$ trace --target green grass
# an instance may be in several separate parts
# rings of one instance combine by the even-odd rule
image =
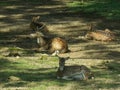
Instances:
[[[104,17],[105,18],[109,20],[118,20],[119,22],[120,18],[120,2],[119,1],[109,0],[100,0],[102,1],[92,0],[93,1],[90,0],[88,1],[86,1],[82,3],[79,1],[75,1],[71,3],[67,3],[67,5],[71,11],[77,12],[81,12],[88,13],[90,16],[91,14],[95,16],[95,15]]]
[[[23,31],[23,27],[22,28],[16,29],[16,32],[12,31],[5,33],[4,32],[0,34],[0,40],[1,38],[0,45],[0,90],[13,90],[17,89],[26,90],[100,90],[119,90],[120,86],[120,62],[116,60],[119,58],[119,46],[117,45],[112,48],[118,51],[113,51],[107,52],[108,56],[106,54],[106,56],[105,60],[101,58],[105,56],[103,55],[102,55],[104,52],[90,52],[90,50],[96,50],[100,49],[101,50],[106,49],[106,47],[100,45],[100,47],[97,45],[92,45],[91,47],[88,41],[88,46],[84,45],[82,43],[80,44],[87,48],[85,49],[86,50],[82,49],[87,52],[88,49],[89,52],[85,54],[90,60],[85,60],[87,59],[81,60],[79,57],[79,62],[73,59],[74,60],[69,60],[67,61],[71,64],[75,63],[79,65],[91,65],[91,70],[94,72],[95,76],[95,80],[81,81],[72,81],[60,80],[56,79],[56,73],[58,66],[58,59],[57,57],[47,56],[40,53],[35,52],[32,48],[37,47],[35,43],[36,43],[36,39],[26,39],[22,38],[17,40],[20,42],[14,42],[13,38],[14,39],[16,35],[19,35],[28,34],[28,31],[24,30]],[[92,1],[82,3],[77,1],[78,2],[68,3],[67,6],[68,6],[70,11],[76,12],[80,12],[89,13],[86,15],[89,15],[94,18],[93,12],[94,13],[98,15],[103,16],[108,19],[117,20],[115,19],[119,20],[120,13],[119,2],[118,0],[118,3],[114,2],[105,2],[97,3],[96,1],[90,2]],[[0,6],[3,7],[15,5],[16,6],[24,6],[28,5],[35,6],[35,4],[39,5],[50,5],[57,4],[52,2],[56,0],[50,0],[50,2],[46,2],[49,0],[13,0],[15,1],[7,0],[1,0],[0,2]],[[11,57],[5,56],[9,54],[7,53],[19,53],[21,56],[19,58],[11,56]],[[112,59],[110,58],[113,57],[112,60],[114,61],[106,62],[104,61],[106,60]],[[98,59],[98,54],[99,56],[99,60],[93,60],[92,59],[92,57],[96,59],[97,57]],[[82,53],[84,54],[85,52],[80,51],[80,57]],[[102,63],[99,64],[97,63],[98,61]],[[56,15],[59,17],[61,17],[61,15]],[[8,25],[7,28],[11,28]],[[13,13],[18,9],[14,8],[16,9]],[[53,16],[53,18],[56,17],[56,16]],[[8,36],[9,37],[4,37],[4,36]],[[80,48],[81,46],[77,47]],[[72,54],[75,55],[77,54]]]
[[[119,80],[118,76],[120,71],[119,68],[120,68],[120,64],[117,62],[108,62],[102,63],[99,65],[94,66],[90,69],[94,72],[95,76],[95,80],[81,81],[72,81],[60,80],[56,79],[56,72],[58,65],[58,58],[56,57],[49,57],[45,55],[41,56],[35,57],[22,57],[18,58],[14,57],[0,57],[0,87],[3,88],[10,90],[8,89],[12,88],[21,88],[29,90],[46,90],[50,89],[50,90],[54,88],[56,90],[70,90],[72,89],[77,90],[81,89],[86,90],[93,90],[93,88],[96,90],[99,88],[104,89],[114,89],[119,88]],[[103,62],[102,60],[101,62]]]
[[[4,6],[17,5],[15,4],[19,5],[29,3],[36,4],[41,1],[39,0],[16,0],[12,1],[0,1],[0,6]]]
[[[0,2],[0,6],[10,6],[14,5],[12,6],[16,5],[14,6],[19,5],[17,6],[21,5],[23,6],[26,5],[37,5],[50,4],[54,4],[54,1],[50,0],[48,3],[48,0],[16,0],[10,1],[12,0],[3,1],[1,0]]]

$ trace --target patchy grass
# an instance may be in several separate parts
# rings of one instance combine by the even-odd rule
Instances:
[[[5,0],[1,1],[3,0],[0,1],[0,6],[6,6],[19,5],[29,5],[27,4],[34,5],[41,5],[48,4],[49,5],[54,4],[55,1],[51,0],[47,1],[49,0],[9,0],[3,1]],[[56,0],[56,2],[57,2],[57,1]]]
[[[120,2],[119,1],[109,0],[100,0],[102,1],[94,0],[91,0],[82,2],[78,1],[73,1],[72,3],[68,3],[67,6],[71,8],[69,9],[75,12],[83,12],[87,14],[88,15],[94,14],[95,15],[104,17],[109,20],[118,20],[119,22],[120,18],[120,9],[119,5],[120,7]]]
[[[94,72],[95,76],[95,80],[81,81],[75,81],[57,80],[56,77],[56,72],[58,65],[58,58],[56,57],[50,57],[42,55],[43,56],[35,57],[22,57],[18,58],[14,57],[1,57],[0,60],[0,87],[3,89],[12,89],[14,90],[15,88],[18,89],[20,88],[28,90],[41,90],[39,89],[49,90],[53,89],[54,90],[72,90],[70,89],[79,90],[77,89],[91,90],[94,88],[95,90],[100,89],[118,89],[119,87],[119,81],[120,69],[119,71],[120,66],[118,62],[108,61],[102,60],[101,63],[97,64],[96,65],[94,61],[91,65],[91,70]],[[81,61],[83,62],[78,65],[84,64],[87,62],[93,62],[88,60],[86,61]],[[71,63],[71,60],[69,60],[68,63]],[[93,63],[93,67],[92,65]]]
[[[109,18],[116,20],[119,16],[119,0],[117,4],[114,1],[113,3],[107,2],[102,2],[96,3],[95,0],[90,1],[82,3],[77,1],[66,5],[70,7],[70,11],[74,11],[77,12],[81,11],[80,15],[81,14],[87,13],[85,19],[83,16],[79,17],[78,13],[74,13],[70,12],[67,13],[66,8],[60,8],[66,6],[60,3],[64,0],[1,0],[0,3],[1,8],[2,6],[0,27],[2,28],[0,31],[0,90],[14,90],[18,89],[25,90],[119,90],[120,86],[120,64],[119,60],[120,56],[120,47],[119,42],[113,42],[104,44],[98,41],[85,41],[77,37],[84,34],[87,30],[87,23],[93,22],[97,23],[98,27],[102,28],[110,27],[119,33],[119,23],[109,22],[101,21],[100,23],[98,19],[95,21],[93,19],[96,14],[106,17],[109,17],[108,13],[113,13]],[[38,49],[38,45],[36,43],[36,38],[31,38],[23,37],[33,33],[29,28],[29,24],[33,15],[40,15],[42,20],[47,23],[49,30],[59,35],[65,37],[68,41],[71,52],[63,55],[64,56],[69,56],[72,58],[66,62],[66,65],[71,65],[75,64],[88,66],[95,74],[95,80],[81,81],[76,81],[56,80],[56,71],[58,67],[58,58],[46,55],[43,53],[37,52],[34,50]],[[14,56],[9,57],[9,53],[16,54],[17,52],[20,56],[19,57],[12,55]],[[23,14],[19,18],[19,14]],[[95,15],[92,15],[94,11]]]

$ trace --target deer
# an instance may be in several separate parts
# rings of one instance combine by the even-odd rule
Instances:
[[[87,34],[85,36],[86,39],[91,39],[104,42],[107,42],[115,40],[115,33],[110,30],[106,28],[105,30],[93,30],[92,24],[89,29],[89,33],[88,31]]]
[[[54,55],[56,53],[66,53],[70,51],[68,48],[68,44],[66,40],[62,38],[58,37],[52,37],[52,38],[47,36],[47,38],[43,33],[39,32],[36,32],[37,36],[36,34],[37,38],[37,44],[40,46],[40,50],[48,50],[49,53]]]
[[[41,22],[37,21],[40,19],[40,16],[36,16],[32,17],[32,20],[30,24],[30,27],[33,31],[37,32],[35,31],[39,31],[45,34],[48,33],[49,33],[49,31],[45,24]]]
[[[37,21],[40,19],[40,16],[35,16],[34,18],[33,16],[31,23],[30,24],[30,28],[34,30],[35,32],[35,34],[31,34],[30,36],[35,38],[36,36],[37,40],[37,44],[38,44],[40,48],[38,49],[42,51],[43,50],[48,50],[48,52],[54,55],[54,54],[58,52],[61,53],[65,53],[71,51],[68,49],[68,45],[66,41],[67,40],[62,39],[64,38],[58,37],[52,37],[48,36],[49,30],[47,29],[45,24]]]
[[[90,70],[89,68],[83,65],[79,66],[80,65],[76,65],[66,66],[65,64],[66,60],[67,60],[71,57],[60,57],[57,55],[59,59],[59,66],[57,71],[56,74],[57,79],[72,80],[83,80],[94,79],[94,75]]]

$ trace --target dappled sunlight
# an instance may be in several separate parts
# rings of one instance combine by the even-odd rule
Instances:
[[[64,38],[68,41],[70,48],[73,52],[73,53],[68,54],[71,55],[73,57],[84,58],[89,58],[92,56],[95,58],[94,56],[98,55],[99,53],[104,51],[105,50],[101,51],[100,49],[110,49],[108,48],[100,47],[96,46],[100,43],[96,42],[98,44],[90,46],[90,41],[82,40],[84,39],[78,37],[82,36],[84,37],[84,36],[88,30],[88,25],[86,24],[93,22],[97,25],[102,24],[100,23],[106,24],[99,19],[95,19],[91,20],[91,18],[82,17],[80,13],[75,13],[64,11],[65,5],[54,4],[56,5],[49,5],[43,6],[45,5],[40,6],[38,5],[32,6],[28,5],[28,7],[22,6],[23,5],[15,6],[16,5],[10,6],[6,6],[2,8],[5,10],[5,11],[3,15],[1,15],[1,20],[2,18],[1,25],[2,29],[1,30],[2,39],[5,40],[3,37],[3,34],[6,38],[8,34],[14,36],[14,38],[11,38],[11,40],[15,38],[16,38],[17,35],[28,35],[33,32],[29,29],[29,24],[31,20],[32,16],[36,15],[40,15],[41,17],[41,21],[45,22],[45,23],[50,31],[51,35],[59,36]],[[24,43],[18,44],[12,43],[22,48],[26,47],[30,46],[34,48],[36,45],[36,44],[31,46],[30,42],[28,41],[32,40],[30,39],[21,38],[20,42],[22,42]],[[9,9],[14,11],[8,15],[8,13],[5,12],[10,10]],[[105,55],[106,57],[107,53],[105,54],[101,54],[100,58]],[[71,45],[76,45],[74,44],[78,44],[78,47]],[[95,48],[94,52],[90,49],[94,49]],[[101,26],[97,26],[95,28],[99,27]],[[7,39],[9,40],[10,38],[8,37]],[[34,42],[36,40],[33,40],[33,44]],[[28,43],[23,44],[25,43],[24,42],[28,42]],[[17,10],[17,9],[19,9],[18,13]],[[92,54],[92,52],[94,53],[96,54]],[[106,28],[105,25],[104,28]],[[95,50],[98,49],[98,51]],[[7,33],[2,33],[5,32]],[[86,48],[81,48],[84,47]],[[88,54],[91,53],[90,55]],[[85,44],[86,42],[86,46]],[[22,47],[21,46],[22,44]],[[80,53],[82,54],[79,54]],[[86,56],[87,54],[87,57]]]
[[[30,17],[34,15],[45,15],[50,14],[51,10],[54,11],[54,9],[63,8],[62,5],[58,5],[59,3],[59,1],[54,1],[50,0],[48,4],[49,4],[51,2],[51,3],[50,6],[49,5],[47,6],[50,7],[51,7],[51,6],[52,2],[54,3],[53,4],[56,2],[57,2],[52,8],[47,8],[45,9],[46,6],[47,4],[48,3],[43,3],[46,2],[48,0],[44,1],[41,2],[37,0],[35,2],[37,5],[37,1],[38,2],[42,4],[44,4],[42,3],[46,4],[46,5],[45,6],[41,6],[38,5],[32,6],[31,2],[32,2],[34,1],[28,2],[27,3],[31,3],[26,5],[28,6],[27,8],[25,4],[27,4],[23,2],[25,1],[23,1],[15,0],[12,4],[12,1],[9,1],[9,0],[5,2],[1,2],[0,7],[2,8],[0,18],[1,16],[1,20],[2,22],[0,23],[5,23],[0,26],[4,27],[3,26],[5,27],[10,24],[12,23],[14,24],[22,22],[22,23],[26,22],[30,22],[31,20],[31,18]],[[27,17],[28,19],[25,18]]]
[[[98,89],[103,90],[110,90],[114,89],[119,90],[119,79],[120,75],[119,70],[120,66],[119,58],[120,60],[120,36],[119,38],[120,32],[120,28],[119,21],[111,20],[98,16],[94,12],[90,13],[88,12],[94,9],[92,8],[98,4],[96,3],[92,3],[88,4],[86,0],[85,0],[85,4],[87,12],[85,13],[81,11],[77,12],[72,11],[67,6],[69,2],[74,4],[74,0],[0,0],[0,6],[1,10],[0,11],[0,88],[12,90],[21,88],[21,89],[31,90],[29,89],[38,90],[76,90],[80,89],[85,90],[93,89],[98,90]],[[68,42],[68,46],[71,52],[59,54],[59,56],[64,57],[70,57],[70,59],[66,61],[66,65],[84,65],[90,68],[94,72],[95,76],[95,80],[81,81],[74,81],[58,80],[56,77],[56,73],[59,64],[58,57],[45,53],[48,51],[39,51],[39,46],[36,41],[36,38],[31,38],[30,35],[36,33],[30,28],[30,24],[33,16],[40,16],[39,22],[41,22],[45,24],[49,31],[49,35],[52,37],[60,37],[64,39]],[[103,30],[107,28],[114,32],[117,37],[117,40],[110,42],[104,42],[92,40],[88,40],[84,37],[89,30],[89,24],[92,23],[94,27],[92,28],[95,30]],[[114,9],[117,7],[113,7],[112,13],[118,12],[119,11]],[[108,13],[104,15],[109,14],[110,18],[115,14]],[[99,3],[100,6],[106,3]],[[84,6],[84,4],[78,3],[79,4]],[[96,9],[99,11],[99,8]],[[17,56],[13,54],[19,55]]]
[[[41,88],[41,84],[46,88],[53,88],[53,86],[55,86],[54,89],[59,88],[68,89],[68,90],[74,87],[79,88],[81,87],[85,89],[84,85],[88,87],[85,88],[91,88],[93,87],[97,89],[97,88],[101,87],[102,88],[110,88],[114,87],[113,85],[115,85],[115,88],[116,88],[120,87],[118,85],[119,81],[117,77],[119,73],[117,70],[119,70],[119,68],[118,63],[115,63],[113,62],[114,60],[93,60],[88,60],[81,59],[81,61],[78,60],[80,59],[71,59],[66,62],[66,65],[84,65],[92,69],[93,69],[95,76],[95,80],[85,81],[73,81],[57,80],[55,75],[58,66],[58,62],[57,58],[46,59],[44,58],[43,60],[38,57],[22,57],[18,59],[17,59],[13,57],[11,58],[2,58],[1,57],[0,62],[2,65],[0,66],[2,70],[0,70],[0,77],[3,77],[0,80],[2,83],[2,87],[7,88],[17,87],[28,88],[38,87],[39,84]],[[115,69],[113,65],[117,65]],[[117,67],[118,69],[116,69]],[[91,85],[92,82],[92,86]],[[86,62],[87,61],[87,64]]]
[[[44,9],[42,8],[47,9],[58,9],[61,8],[59,9],[66,7],[63,5],[53,5],[55,6],[51,5],[48,5],[44,6],[35,6],[36,9]]]
[[[83,12],[87,14],[92,14],[92,13],[97,16],[103,17],[110,20],[110,19],[112,20],[116,20],[120,21],[118,20],[120,15],[119,8],[120,10],[119,5],[120,3],[119,2],[117,3],[113,1],[115,0],[100,0],[102,1],[94,0],[88,0],[90,1],[85,1],[82,3],[79,1],[77,1],[71,2],[67,4],[69,8],[75,12],[77,11],[78,12]]]
[[[24,6],[19,6],[14,5],[10,6],[6,6],[2,8],[4,9],[6,9],[10,10],[11,9],[12,10],[17,9],[24,8]]]

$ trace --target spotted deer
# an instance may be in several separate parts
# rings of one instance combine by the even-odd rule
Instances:
[[[85,36],[86,39],[91,39],[101,41],[109,41],[107,42],[115,40],[115,35],[113,31],[112,33],[112,31],[108,29],[102,30],[93,30],[93,28],[94,27],[90,26],[90,30]]]
[[[83,65],[80,66],[76,65],[69,66],[65,66],[65,61],[69,59],[69,57],[63,58],[65,57],[59,57],[59,66],[56,74],[57,78],[58,79],[73,80],[84,80],[93,79],[94,77],[93,73],[90,71],[90,69]]]

